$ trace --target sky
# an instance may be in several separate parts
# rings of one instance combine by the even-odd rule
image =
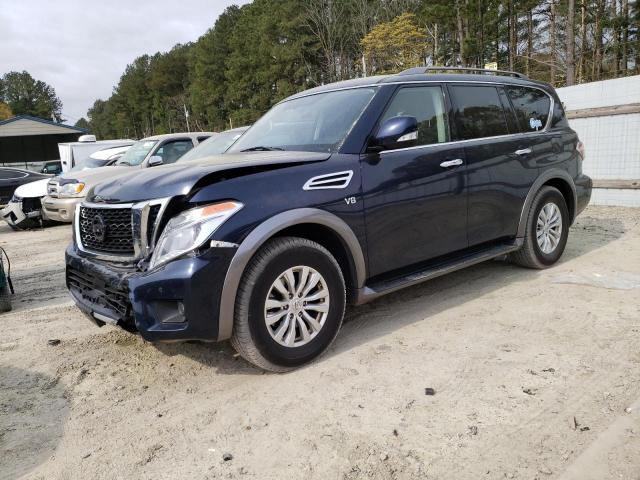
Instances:
[[[63,116],[71,125],[84,116],[95,100],[108,98],[127,65],[140,55],[166,51],[176,44],[194,41],[214,25],[216,18],[231,4],[248,4],[247,0],[101,0],[0,0],[0,75],[10,71],[26,70],[35,78],[52,85],[63,104]]]

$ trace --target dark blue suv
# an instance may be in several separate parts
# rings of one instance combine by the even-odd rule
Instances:
[[[113,323],[152,341],[204,340],[213,342],[228,339],[244,358],[265,370],[284,371],[313,360],[331,344],[341,325],[346,305],[365,303],[379,296],[485,260],[505,256],[524,267],[543,268],[553,265],[563,253],[572,222],[590,201],[591,179],[582,173],[583,146],[568,123],[554,88],[511,72],[457,71],[453,74],[419,68],[388,76],[370,77],[323,86],[294,95],[273,107],[222,155],[142,171],[96,186],[76,212],[73,243],[66,252],[66,283],[79,308],[96,324]]]

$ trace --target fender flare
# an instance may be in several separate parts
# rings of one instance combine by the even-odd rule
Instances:
[[[525,234],[527,218],[532,203],[535,196],[545,183],[554,179],[560,179],[564,181],[570,186],[573,197],[573,205],[577,205],[577,194],[574,180],[567,171],[558,169],[551,169],[541,173],[529,190],[522,208],[516,238],[523,238]],[[575,217],[575,210],[573,213],[572,224]]]
[[[253,229],[241,243],[232,260],[226,274],[221,296],[218,323],[218,341],[231,338],[234,319],[236,294],[245,269],[252,257],[267,240],[285,228],[304,223],[314,223],[330,228],[342,239],[350,254],[355,268],[356,278],[356,287],[360,288],[364,285],[366,276],[366,265],[361,245],[353,231],[344,220],[329,212],[314,208],[301,208],[283,212],[266,220]]]

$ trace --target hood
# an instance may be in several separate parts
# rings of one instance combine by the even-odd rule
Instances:
[[[113,179],[122,175],[138,173],[141,169],[137,167],[119,166],[105,166],[89,169],[66,173],[60,176],[59,180],[61,184],[67,183],[71,180],[74,180],[85,183],[88,188],[101,182]]]
[[[36,181],[21,185],[14,191],[14,195],[15,195],[21,198],[34,198],[43,197],[47,195],[47,185],[50,179],[51,178],[44,178]]]
[[[247,169],[253,173],[260,167],[267,169],[282,168],[296,164],[316,162],[327,160],[332,154],[319,152],[268,151],[264,152],[230,153],[226,154],[200,158],[196,160],[169,165],[140,169],[130,175],[121,175],[114,179],[98,184],[88,198],[91,201],[99,200],[111,203],[132,202],[183,195],[187,195],[199,182],[201,185],[213,183],[222,176],[216,174],[233,170]],[[130,171],[132,167],[123,167]],[[115,167],[104,167],[109,170]]]

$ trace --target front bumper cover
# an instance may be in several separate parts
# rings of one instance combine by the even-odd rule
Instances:
[[[22,202],[18,202],[10,201],[0,212],[0,216],[10,225],[14,226],[18,226],[27,219],[27,218],[23,211],[22,206]]]
[[[84,199],[83,197],[73,198],[58,198],[47,196],[42,200],[42,206],[44,214],[48,219],[59,222],[70,223],[73,221],[74,213],[77,205],[81,203]]]
[[[47,220],[43,215],[38,198],[26,198],[19,201],[11,200],[0,212],[0,217],[6,221],[10,225],[19,228],[27,228],[39,225],[40,219]]]
[[[199,255],[180,258],[150,272],[140,272],[83,257],[72,244],[66,251],[67,287],[78,307],[95,323],[101,327],[105,323],[115,323],[126,330],[139,332],[144,339],[150,341],[182,341],[191,340],[214,341],[218,340],[218,323],[221,292],[227,270],[235,252],[236,248],[211,248]]]

